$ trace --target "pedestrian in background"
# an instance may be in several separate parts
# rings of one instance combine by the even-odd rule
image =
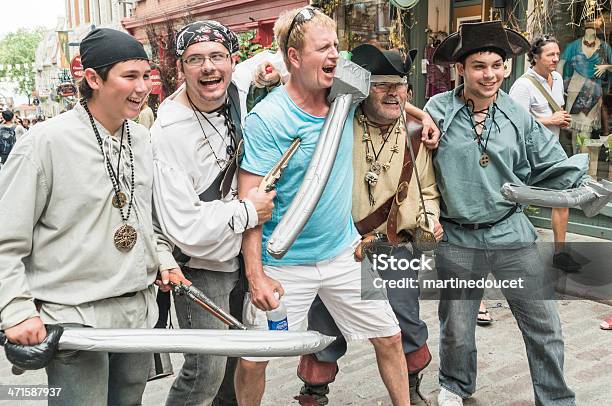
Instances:
[[[5,164],[12,149],[16,141],[16,132],[17,125],[13,122],[14,118],[13,112],[9,110],[2,111],[2,116],[3,122],[0,126],[0,166]]]
[[[560,50],[558,42],[554,37],[547,35],[535,38],[528,53],[528,59],[531,66],[525,74],[515,81],[509,92],[511,98],[527,110],[541,123],[558,137],[562,128],[567,128],[572,120],[569,113],[563,109],[565,103],[562,77],[556,70],[560,57]],[[569,214],[569,208],[552,208],[551,221],[555,244],[555,252],[552,265],[566,272],[577,272],[582,266],[574,260],[568,252],[564,251]]]
[[[137,122],[142,125],[149,129],[152,127],[155,120],[155,117],[152,109],[148,104],[149,98],[148,100],[148,96],[141,108],[140,114],[138,115]]]

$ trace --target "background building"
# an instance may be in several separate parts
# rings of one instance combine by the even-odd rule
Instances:
[[[132,16],[123,20],[123,26],[138,39],[144,42],[148,42],[146,31],[147,26],[165,27],[169,21],[178,28],[187,22],[204,19],[213,19],[222,23],[238,33],[253,30],[258,30],[256,39],[262,46],[268,46],[272,43],[273,37],[272,28],[275,20],[282,11],[288,10],[309,4],[307,0],[205,0],[201,1],[179,0],[168,0],[164,1],[152,0],[141,0],[137,2]]]
[[[66,17],[59,20],[55,28],[46,32],[37,50],[34,68],[36,73],[36,92],[35,97],[41,102],[37,109],[37,114],[52,116],[72,107],[77,99],[73,96],[65,97],[58,95],[57,88],[62,83],[73,82],[76,86],[76,80],[71,76],[70,65],[72,60],[78,53],[78,49],[81,39],[96,27],[104,27],[124,30],[121,24],[121,20],[131,15],[136,1],[116,0],[65,0],[64,4]]]

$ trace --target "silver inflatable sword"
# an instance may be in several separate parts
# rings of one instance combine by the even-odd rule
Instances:
[[[599,182],[590,179],[582,185],[576,188],[563,190],[557,190],[507,183],[502,186],[501,191],[502,196],[507,200],[521,204],[555,208],[581,208],[587,217],[592,217],[599,213],[612,198],[612,182],[603,179]]]
[[[238,357],[247,356],[294,356],[317,352],[328,346],[335,339],[314,331],[298,332],[285,332],[261,330],[213,330],[191,329],[118,329],[66,328],[59,341],[59,350],[77,350],[103,352],[136,353],[192,353]]]
[[[329,111],[324,123],[317,145],[301,186],[292,202],[269,238],[267,249],[274,258],[282,258],[286,253],[302,230],[312,214],[326,185],[336,157],[346,120],[352,106],[368,96],[370,84],[370,72],[354,63],[340,57],[336,67],[334,80],[328,98],[331,103]]]

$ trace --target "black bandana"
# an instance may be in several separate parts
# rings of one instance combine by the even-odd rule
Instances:
[[[239,46],[238,39],[235,33],[228,28],[216,21],[212,20],[200,21],[191,23],[186,26],[177,33],[176,40],[176,54],[179,58],[190,45],[201,42],[218,42],[225,46],[231,54],[239,50]]]
[[[80,42],[80,50],[81,62],[84,69],[91,68],[98,68],[129,60],[149,60],[148,56],[145,51],[143,45],[130,35],[124,32],[107,28],[100,28],[92,31]]]

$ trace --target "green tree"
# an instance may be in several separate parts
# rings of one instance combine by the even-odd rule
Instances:
[[[37,47],[43,37],[45,28],[39,27],[32,29],[26,29],[22,28],[8,34],[0,40],[0,63],[3,67],[0,70],[0,77],[9,79],[18,85],[16,91],[20,94],[27,96],[29,101],[32,92],[35,88],[35,76],[33,71],[33,67]],[[11,69],[8,68],[10,64]]]

